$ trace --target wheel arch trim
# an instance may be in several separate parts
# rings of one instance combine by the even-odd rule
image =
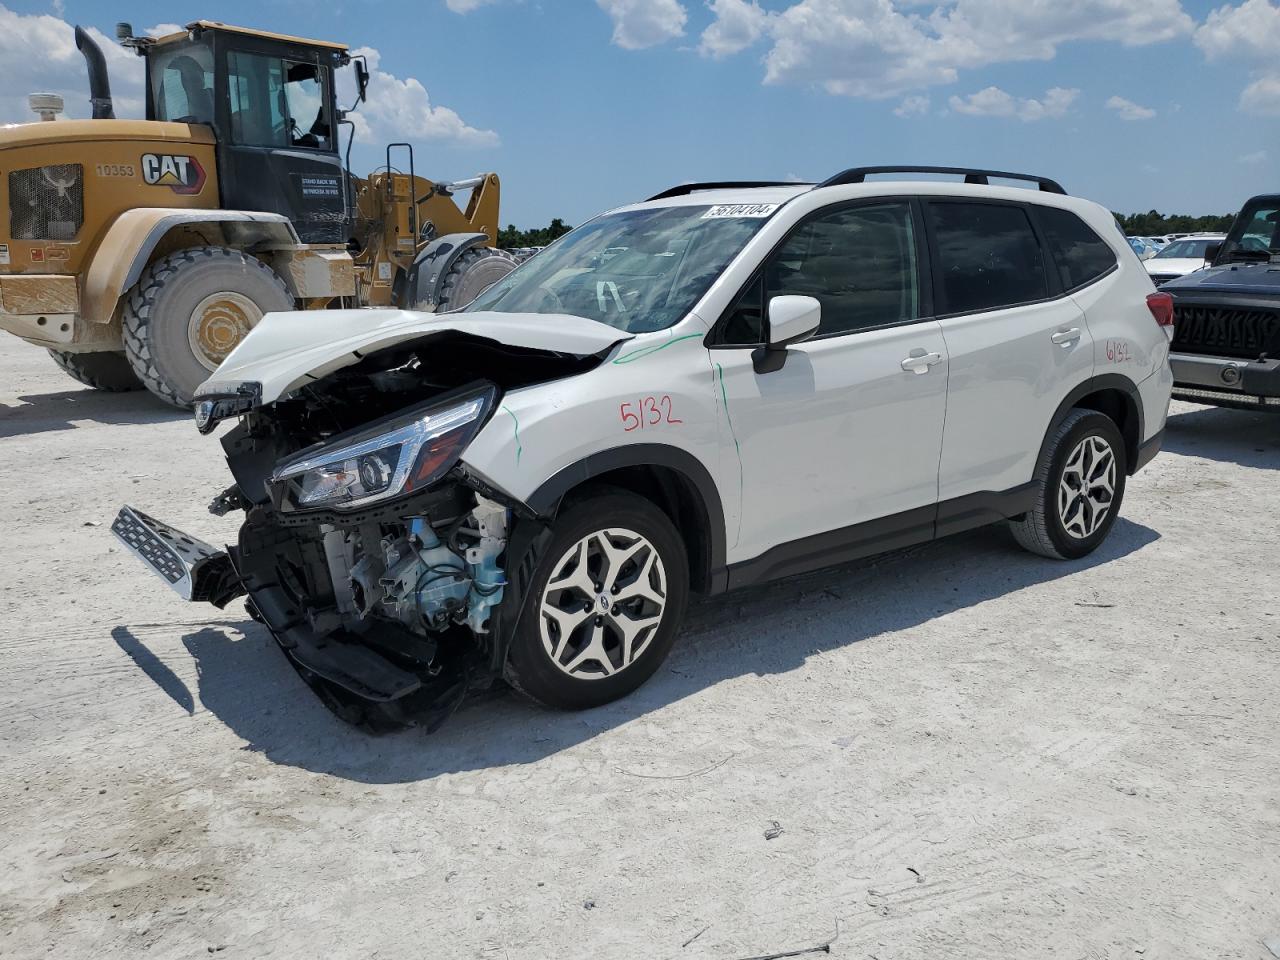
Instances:
[[[1041,462],[1049,445],[1054,430],[1081,401],[1092,394],[1115,390],[1125,398],[1128,411],[1135,419],[1135,429],[1133,437],[1127,436],[1122,424],[1117,425],[1125,439],[1126,451],[1126,473],[1131,476],[1136,470],[1145,430],[1145,418],[1142,398],[1137,383],[1120,374],[1109,373],[1094,376],[1083,381],[1067,394],[1056,410],[1044,434],[1036,463]]]
[[[713,594],[721,592],[727,587],[726,546],[727,539],[723,505],[718,489],[709,470],[696,456],[681,448],[666,444],[637,443],[613,448],[592,454],[560,470],[542,484],[525,502],[540,517],[554,517],[565,495],[587,481],[614,471],[631,467],[665,468],[684,478],[698,496],[705,515],[707,527],[709,569],[705,571],[707,592]]]

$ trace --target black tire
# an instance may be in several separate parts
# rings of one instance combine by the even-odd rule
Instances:
[[[134,372],[125,354],[120,352],[68,353],[50,349],[49,353],[58,366],[76,380],[96,390],[107,392],[127,392],[143,389],[143,384]]]
[[[194,310],[205,298],[221,293],[237,294],[251,302],[261,313],[293,309],[293,300],[281,280],[266,264],[240,251],[221,247],[201,247],[182,250],[151,263],[126,296],[123,321],[126,354],[133,370],[150,391],[173,406],[190,407],[195,389],[213,374],[193,351],[188,331]]]
[[[454,261],[444,279],[439,300],[436,308],[437,312],[459,309],[467,305],[487,289],[513,271],[518,265],[514,257],[504,251],[487,247],[473,247],[462,254]]]
[[[609,703],[637,689],[656,671],[673,646],[687,606],[689,587],[688,561],[684,546],[669,518],[649,501],[622,491],[604,488],[564,509],[552,526],[550,541],[539,557],[510,647],[505,676],[512,687],[544,706],[562,709],[584,709]],[[659,621],[637,656],[611,674],[592,677],[571,676],[556,665],[543,642],[542,600],[548,583],[556,573],[566,570],[559,561],[582,539],[603,530],[627,530],[644,538],[655,550],[665,572],[666,594]],[[601,627],[612,645],[610,657],[618,658],[620,637],[611,626]],[[585,622],[582,629],[592,630],[592,624],[613,623],[608,617],[594,617]],[[561,661],[572,660],[570,649]]]
[[[1127,462],[1123,438],[1116,424],[1108,416],[1092,410],[1074,409],[1053,429],[1035,475],[1035,507],[1021,517],[1008,522],[1017,542],[1028,551],[1053,559],[1078,559],[1094,551],[1106,538],[1115,522],[1122,503],[1127,475]],[[1081,536],[1068,532],[1067,523],[1078,516],[1077,512],[1095,509],[1090,504],[1067,501],[1065,521],[1059,502],[1059,491],[1069,459],[1090,436],[1108,445],[1113,459],[1114,478],[1108,507],[1090,534]],[[1089,469],[1107,471],[1104,457],[1094,462]],[[1084,532],[1085,523],[1080,523],[1080,532]]]

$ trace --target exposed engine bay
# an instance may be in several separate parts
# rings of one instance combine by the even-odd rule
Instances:
[[[472,688],[487,686],[501,671],[509,622],[521,604],[507,569],[545,529],[527,507],[490,488],[458,462],[462,451],[493,414],[504,390],[590,370],[600,359],[510,346],[461,333],[376,351],[269,404],[246,411],[221,440],[236,483],[209,504],[212,513],[246,512],[237,544],[223,553],[127,507],[114,528],[123,541],[174,586],[185,575],[187,599],[208,599],[220,606],[245,593],[250,614],[268,627],[304,679],[346,720],[374,729],[421,723],[432,728],[447,718]]]

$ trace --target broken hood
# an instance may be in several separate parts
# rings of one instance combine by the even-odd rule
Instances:
[[[412,341],[421,342],[440,335],[459,333],[516,347],[581,356],[599,355],[633,335],[596,321],[572,315],[486,312],[434,314],[402,310],[350,309],[283,312],[267,314],[195,393],[196,400],[235,396],[252,397],[254,405],[268,404],[304,384],[319,379],[359,361],[372,352]]]

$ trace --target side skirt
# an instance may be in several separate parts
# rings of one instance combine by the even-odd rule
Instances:
[[[980,492],[816,535],[777,546],[752,559],[730,565],[727,570],[727,589],[736,589],[832,566],[906,547],[994,523],[1026,513],[1034,505],[1035,483],[1030,482],[1003,492]]]

